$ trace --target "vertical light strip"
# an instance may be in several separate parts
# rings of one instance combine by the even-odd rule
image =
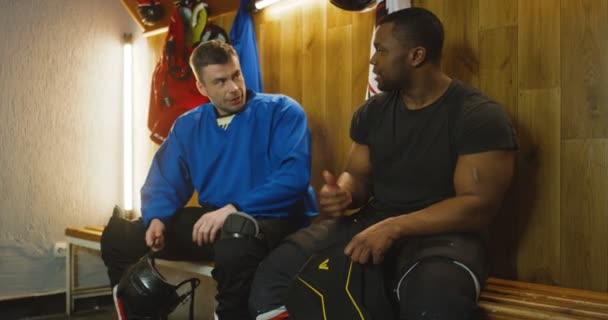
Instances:
[[[133,211],[133,53],[132,38],[131,34],[124,34],[123,53],[123,202],[124,209],[128,212]]]

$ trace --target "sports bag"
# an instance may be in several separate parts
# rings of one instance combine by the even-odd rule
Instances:
[[[380,320],[395,319],[395,313],[384,285],[384,274],[380,265],[362,265],[354,262],[344,254],[344,244],[329,247],[312,256],[301,269],[291,285],[286,302],[286,307],[290,315],[290,320],[345,320]]]

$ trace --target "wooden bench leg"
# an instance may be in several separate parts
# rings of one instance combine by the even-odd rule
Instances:
[[[66,313],[68,316],[71,315],[73,306],[72,294],[74,286],[73,282],[74,276],[74,267],[73,250],[71,242],[67,242],[66,249],[66,267],[65,265],[66,273]]]

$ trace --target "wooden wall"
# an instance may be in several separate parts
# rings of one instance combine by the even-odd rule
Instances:
[[[433,11],[444,21],[446,32],[445,71],[480,88],[505,106],[517,126],[521,145],[518,164],[518,176],[502,212],[492,229],[494,273],[530,281],[603,291],[608,291],[608,197],[602,195],[608,187],[608,93],[604,88],[608,82],[608,19],[608,0],[546,0],[524,1],[502,0],[464,0],[456,1],[422,0],[415,3]]]
[[[608,188],[608,90],[604,89],[608,82],[608,0],[415,0],[414,5],[431,9],[444,22],[446,33],[444,68],[448,74],[479,88],[503,104],[517,127],[521,145],[516,179],[502,211],[490,231],[493,275],[528,281],[608,292],[608,196],[601,196]],[[367,76],[373,12],[353,13],[340,10],[323,0],[285,0],[254,15],[265,91],[288,94],[300,102],[307,111],[313,136],[313,184],[317,190],[321,183],[320,171],[326,168],[338,173],[343,168],[350,143],[348,132],[352,112],[363,102]],[[214,21],[229,30],[234,15],[226,15]]]

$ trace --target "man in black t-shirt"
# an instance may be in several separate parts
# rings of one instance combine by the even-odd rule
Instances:
[[[409,8],[387,15],[378,28],[374,41],[376,52],[371,59],[379,88],[384,92],[367,100],[355,113],[352,119],[350,135],[353,141],[345,171],[336,178],[328,171],[323,172],[325,184],[318,193],[322,215],[333,218],[311,226],[293,235],[259,266],[252,289],[250,306],[257,319],[285,319],[289,311],[284,307],[289,285],[308,258],[322,249],[342,244],[345,256],[362,265],[382,265],[387,286],[391,289],[399,319],[474,319],[477,300],[486,278],[484,247],[479,235],[498,210],[512,178],[517,144],[515,133],[508,116],[501,106],[478,91],[444,74],[441,69],[441,52],[443,44],[443,26],[434,14],[422,8]],[[352,216],[346,216],[346,209],[361,209]],[[300,315],[292,313],[290,319],[302,319]]]

